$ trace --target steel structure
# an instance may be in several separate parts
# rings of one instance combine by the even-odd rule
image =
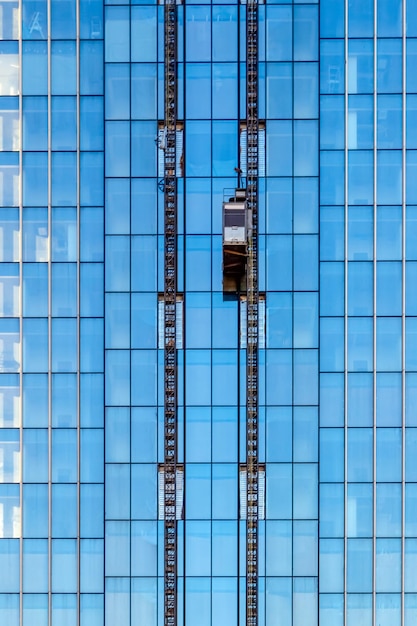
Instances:
[[[177,433],[177,364],[176,331],[177,269],[177,201],[176,156],[177,100],[177,17],[176,0],[165,0],[164,19],[165,70],[164,187],[164,376],[165,380],[164,417],[164,626],[177,626],[177,532],[176,509]]]
[[[247,460],[247,524],[246,547],[246,626],[257,626],[258,622],[258,478],[259,471],[258,462],[258,313],[259,301],[258,278],[258,209],[258,133],[259,129],[258,106],[258,0],[247,0],[246,37],[246,72],[247,156],[247,208],[252,214],[252,228],[248,238],[247,277]]]

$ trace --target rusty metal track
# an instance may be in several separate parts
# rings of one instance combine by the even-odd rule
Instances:
[[[246,51],[247,57],[246,62],[247,136],[247,208],[252,214],[253,229],[248,242],[247,277],[247,519],[246,556],[246,600],[247,604],[246,619],[247,626],[257,626],[258,622],[258,477],[259,470],[258,463],[258,313],[259,299],[258,276],[258,133],[259,129],[258,108],[258,7],[257,0],[247,0],[247,11],[246,34],[247,38]]]
[[[176,0],[165,0],[164,15],[165,73],[165,102],[164,181],[164,387],[165,391],[164,406],[164,626],[177,626],[177,540],[176,495],[177,437],[177,361],[176,338],[177,259],[177,201],[176,156],[177,94],[177,17]]]

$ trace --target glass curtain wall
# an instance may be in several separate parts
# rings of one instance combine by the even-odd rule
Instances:
[[[0,125],[1,172],[0,215],[1,328],[0,505],[0,622],[14,626],[100,624],[103,620],[103,399],[103,78],[102,66],[103,24],[101,2],[84,2],[81,7],[72,1],[26,1],[22,6],[15,2],[0,3],[1,42]]]
[[[416,532],[415,412],[416,366],[414,345],[416,302],[413,286],[416,255],[415,239],[416,209],[416,141],[414,129],[416,80],[412,69],[416,51],[415,2],[359,2],[352,0],[347,3],[321,1],[321,56],[320,95],[321,199],[320,226],[321,241],[320,336],[321,359],[320,446],[320,624],[410,626],[417,618],[415,572]]]

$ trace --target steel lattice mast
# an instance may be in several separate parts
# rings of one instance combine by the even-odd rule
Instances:
[[[176,159],[177,93],[177,17],[176,0],[165,0],[164,17],[165,69],[164,170],[164,387],[165,391],[164,406],[164,622],[165,626],[176,626],[177,620],[177,532],[176,509],[177,429],[177,361],[176,338],[177,262],[177,204]]]
[[[247,207],[252,216],[252,231],[249,235],[248,242],[247,275],[247,460],[247,487],[246,592],[247,609],[246,620],[247,626],[257,626],[258,622],[258,424],[258,310],[259,300],[258,277],[258,133],[259,126],[258,113],[258,7],[257,0],[247,0],[246,46],[247,130]]]

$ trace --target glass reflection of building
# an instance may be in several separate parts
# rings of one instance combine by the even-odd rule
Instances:
[[[163,624],[163,528],[158,504],[163,453],[163,361],[160,302],[163,289],[163,156],[157,140],[163,126],[163,5],[92,0],[0,0],[0,623],[9,626],[154,626]],[[323,0],[317,2],[259,4],[259,93],[261,158],[259,254],[260,290],[264,296],[260,357],[260,461],[265,469],[265,506],[260,521],[259,626],[415,626],[417,617],[417,289],[417,0]],[[245,588],[244,515],[238,505],[243,483],[245,398],[244,303],[222,296],[221,212],[224,190],[237,186],[235,170],[245,143],[245,3],[178,4],[179,46],[178,204],[179,306],[179,458],[185,478],[179,517],[179,623],[188,626],[244,624]]]

